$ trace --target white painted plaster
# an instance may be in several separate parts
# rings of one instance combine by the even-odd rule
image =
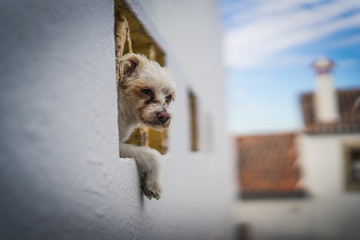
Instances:
[[[339,118],[339,114],[337,97],[335,89],[333,83],[332,77],[330,73],[325,73],[321,74],[318,74],[316,78],[315,101],[315,111],[316,121],[320,123],[329,123],[337,121]]]
[[[230,207],[233,195],[233,164],[227,137],[224,132],[223,81],[220,52],[219,16],[215,15],[217,7],[214,1],[179,1],[180,7],[173,7],[167,0],[162,4],[158,1],[143,2],[144,9],[138,1],[128,1],[167,54],[168,64],[173,73],[178,89],[177,100],[172,108],[175,114],[170,131],[170,151],[162,160],[162,171],[163,197],[158,201],[145,199],[140,190],[135,162],[131,159],[119,159],[118,140],[114,41],[113,28],[114,22],[113,1],[78,0],[48,1],[22,0],[18,1],[6,0],[0,3],[0,77],[0,126],[1,130],[0,147],[0,239],[210,239],[216,235],[230,236]],[[192,87],[198,96],[200,114],[208,113],[212,115],[214,126],[214,153],[189,153],[189,126],[187,98],[187,88]],[[190,34],[198,47],[187,46]],[[191,25],[196,21],[200,32],[196,33]],[[185,49],[192,56],[187,59],[181,51]]]

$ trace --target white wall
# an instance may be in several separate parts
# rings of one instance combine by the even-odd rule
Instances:
[[[156,39],[160,39],[160,44],[168,54],[169,66],[174,73],[178,89],[177,101],[174,105],[175,118],[170,129],[170,153],[163,158],[162,182],[165,190],[160,201],[145,199],[140,191],[136,167],[133,159],[119,159],[118,142],[113,23],[113,1],[78,0],[48,1],[23,0],[17,1],[6,0],[1,2],[0,13],[0,50],[1,54],[0,67],[0,126],[1,130],[0,147],[0,239],[209,239],[218,233],[229,235],[230,203],[232,199],[232,163],[229,157],[227,139],[222,129],[223,115],[223,86],[221,68],[213,68],[221,63],[220,58],[212,58],[213,54],[220,55],[220,34],[207,21],[218,24],[219,20],[211,14],[217,9],[213,2],[197,2],[196,9],[189,9],[191,2],[186,0],[180,8],[164,9],[168,21],[184,35],[188,31],[184,26],[189,23],[176,19],[181,16],[195,17],[195,11],[201,12],[203,18],[200,27],[203,31],[201,38],[214,38],[209,42],[203,43],[204,49],[191,53],[191,59],[203,59],[211,68],[199,64],[199,68],[192,67],[174,46],[181,45],[171,27],[166,28],[157,22],[151,9],[148,17],[138,1],[129,1]],[[214,153],[189,153],[189,133],[186,89],[191,84],[200,99],[200,114],[212,113],[214,122],[216,140]],[[208,89],[203,89],[201,83],[207,83]],[[152,1],[153,8],[161,3]],[[199,75],[207,68],[203,78]],[[208,58],[201,54],[211,54]]]
[[[240,218],[236,221],[240,223],[247,223],[250,227],[251,239],[256,240],[284,240],[307,239],[312,239],[312,234],[309,230],[311,226],[309,207],[310,199],[274,199],[272,200],[258,199],[256,200],[246,200],[240,201],[236,204],[235,211],[240,214]]]
[[[216,1],[176,1],[146,0],[141,2],[142,6],[133,1],[129,1],[135,12],[149,30],[154,33],[153,36],[166,51],[168,66],[172,72],[177,86],[176,101],[173,106],[173,111],[175,115],[170,128],[170,149],[167,160],[163,162],[163,170],[165,188],[164,205],[171,204],[169,213],[172,217],[159,218],[159,224],[176,232],[179,225],[186,229],[188,224],[199,232],[211,233],[205,238],[213,238],[231,225],[231,208],[234,195],[234,164],[228,137],[225,132],[224,81],[221,52],[221,33],[220,18]],[[187,96],[189,87],[195,92],[198,100],[198,118],[200,138],[200,152],[189,152],[190,146],[190,124]],[[206,145],[208,135],[205,128],[209,118],[212,118],[214,143],[211,152]],[[166,219],[175,217],[179,218],[175,225]],[[174,209],[174,202],[178,205]],[[149,18],[141,17],[145,15]]]
[[[309,193],[313,196],[314,202],[312,208],[315,213],[312,217],[314,231],[320,236],[330,239],[360,239],[360,233],[359,225],[360,219],[360,192],[349,192],[345,190],[345,163],[343,151],[343,146],[344,142],[360,140],[360,134],[335,135],[322,135],[310,136],[304,135],[301,139],[301,158],[304,169],[304,182],[309,188]]]
[[[215,129],[215,146],[219,148],[218,150],[224,152],[220,155],[227,160],[228,148],[228,141],[224,142],[225,134],[225,100],[224,93],[225,81],[223,73],[222,49],[221,48],[222,33],[218,1],[214,0],[184,0],[180,1],[174,0],[141,0],[143,7],[158,31],[159,38],[163,41],[168,51],[168,60],[170,68],[177,73],[177,78],[175,79],[179,86],[179,94],[187,94],[187,88],[191,88],[198,97],[200,108],[200,118],[205,118],[210,114],[213,119],[213,125]],[[185,108],[181,115],[187,115],[188,111]],[[180,95],[181,99],[185,99],[187,95]],[[201,132],[202,137],[206,136],[205,132]],[[179,113],[176,119],[182,119]],[[207,142],[204,138],[201,143]],[[188,105],[181,103],[185,107]],[[184,138],[189,139],[188,135]],[[205,120],[200,121],[202,124]]]
[[[245,222],[251,225],[254,239],[258,240],[265,239],[354,239],[359,239],[360,235],[359,223],[360,221],[360,193],[349,192],[345,191],[344,176],[343,141],[349,141],[360,140],[359,134],[350,134],[346,135],[302,135],[298,138],[299,156],[304,179],[303,183],[308,191],[309,197],[302,199],[255,200],[239,201],[235,210],[241,214],[241,219],[236,220],[239,222]]]

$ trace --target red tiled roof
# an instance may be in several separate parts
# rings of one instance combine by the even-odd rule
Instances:
[[[356,132],[360,132],[360,109],[354,106],[356,101],[360,96],[360,88],[356,89],[341,90],[337,91],[338,97],[338,104],[339,108],[340,120],[336,122],[330,123],[317,123],[315,119],[314,101],[314,97],[313,93],[301,94],[301,102],[303,114],[303,118],[305,126],[305,132],[312,134],[325,133],[337,133]]]
[[[238,173],[238,181],[241,187],[242,195],[243,197],[289,194],[303,192],[301,187],[298,185],[300,178],[300,173],[299,168],[296,163],[297,159],[296,137],[297,133],[288,133],[286,134],[278,134],[254,136],[241,136],[236,138],[236,142],[239,159],[238,160],[239,168]]]

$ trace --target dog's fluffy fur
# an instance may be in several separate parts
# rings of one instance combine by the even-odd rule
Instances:
[[[123,143],[129,136],[134,129],[140,124],[144,124],[149,127],[160,129],[168,127],[170,123],[171,117],[168,111],[169,103],[175,99],[175,87],[171,79],[169,71],[165,68],[160,66],[157,62],[148,60],[145,56],[131,53],[123,56],[120,60],[119,98],[119,117],[120,139],[120,156],[124,158],[132,158],[136,161],[141,180],[141,187],[145,195],[150,199],[153,197],[159,200],[161,192],[161,188],[159,182],[159,159],[161,155],[156,150],[146,147],[139,147],[132,145]]]

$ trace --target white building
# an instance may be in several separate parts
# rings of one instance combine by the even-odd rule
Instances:
[[[243,188],[243,198],[238,203],[237,210],[241,216],[238,222],[245,223],[244,227],[248,234],[249,239],[360,239],[360,110],[355,106],[360,96],[360,89],[335,90],[332,83],[331,72],[333,65],[332,61],[322,58],[313,63],[316,74],[316,90],[312,93],[303,94],[301,99],[305,128],[303,132],[271,135],[243,137],[238,138],[240,169],[239,179]]]
[[[119,158],[118,140],[114,29],[114,1],[77,0],[51,1],[20,0],[16,1],[2,1],[0,9],[1,69],[0,94],[1,124],[0,155],[0,239],[212,239],[231,236],[231,202],[233,198],[233,166],[229,141],[224,130],[224,83],[222,69],[220,18],[216,1],[202,1],[115,0],[128,19],[134,50],[148,54],[153,54],[171,69],[177,86],[177,99],[173,106],[174,117],[168,133],[167,151],[162,160],[161,182],[163,186],[163,195],[159,201],[144,198],[140,189],[135,160]]]

